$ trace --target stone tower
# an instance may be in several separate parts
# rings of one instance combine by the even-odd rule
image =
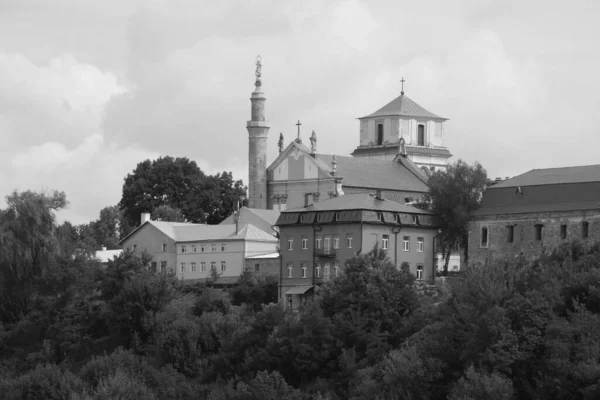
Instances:
[[[256,62],[256,73],[255,89],[251,96],[251,120],[247,122],[247,128],[249,135],[249,195],[248,208],[267,209],[267,138],[270,126],[269,122],[265,121],[264,110],[265,98],[262,91],[261,72],[261,59],[258,55]]]

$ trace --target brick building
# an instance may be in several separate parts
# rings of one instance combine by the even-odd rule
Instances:
[[[277,225],[280,229],[281,257],[280,295],[289,307],[296,308],[308,297],[312,296],[314,286],[333,278],[343,272],[343,266],[346,259],[361,253],[369,252],[377,246],[387,251],[388,257],[397,268],[406,267],[420,280],[433,281],[435,273],[434,250],[438,228],[433,214],[411,206],[382,198],[381,194],[374,196],[367,193],[350,194],[318,202],[305,207],[283,211],[278,220]]]
[[[544,169],[537,169],[493,185],[485,191],[480,208],[473,213],[470,223],[469,242],[470,263],[482,262],[491,257],[515,256],[522,255],[528,258],[538,256],[545,250],[551,250],[567,240],[579,239],[587,243],[600,239],[600,165]]]

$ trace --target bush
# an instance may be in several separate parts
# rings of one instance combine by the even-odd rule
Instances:
[[[200,317],[202,314],[210,312],[219,312],[223,314],[228,314],[231,310],[231,304],[227,294],[220,290],[207,288],[203,293],[199,295],[195,303],[193,311],[194,315]]]

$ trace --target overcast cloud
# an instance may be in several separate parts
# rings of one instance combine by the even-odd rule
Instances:
[[[0,196],[15,190],[57,189],[66,191],[71,206],[59,216],[76,224],[97,218],[100,208],[119,202],[123,179],[142,160],[163,155],[185,156],[196,161],[205,172],[232,171],[235,178],[247,181],[247,130],[256,54],[263,56],[263,86],[267,99],[267,119],[271,121],[269,162],[276,157],[279,131],[288,142],[296,136],[296,120],[300,119],[305,140],[313,129],[317,132],[319,152],[347,155],[358,145],[359,129],[357,118],[369,114],[399,95],[401,77],[406,77],[405,94],[430,111],[448,118],[444,139],[455,160],[480,161],[491,177],[513,176],[535,168],[599,163],[600,85],[600,55],[598,50],[600,3],[595,1],[401,1],[321,0],[289,1],[106,0],[102,1],[64,0],[0,0],[0,173]]]

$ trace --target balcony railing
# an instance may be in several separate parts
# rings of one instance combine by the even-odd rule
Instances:
[[[315,249],[314,251],[314,255],[315,257],[324,258],[335,258],[336,256],[335,249]]]

